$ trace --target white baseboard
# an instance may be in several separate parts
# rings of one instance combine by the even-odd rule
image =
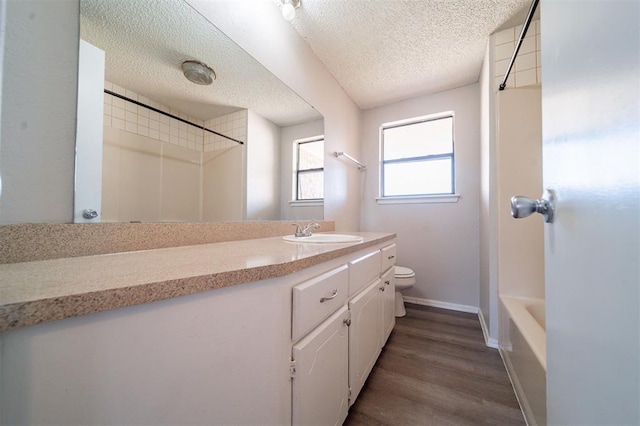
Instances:
[[[418,304],[419,305],[436,307],[446,309],[463,312],[476,314],[480,311],[477,307],[466,305],[456,304],[445,302],[427,299],[413,297],[407,296],[403,296],[404,301],[410,303]]]
[[[496,348],[494,349],[499,349],[499,344],[498,339],[492,338],[489,334],[489,330],[484,318],[481,310],[479,308],[478,310],[478,315],[485,341],[485,344],[489,347]]]

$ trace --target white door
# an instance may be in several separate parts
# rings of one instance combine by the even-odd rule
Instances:
[[[544,186],[555,190],[557,195],[556,221],[545,226],[545,253],[547,316],[547,404],[549,424],[640,424],[640,64],[640,1],[587,1],[545,0],[541,8],[543,117],[543,150]]]
[[[77,116],[74,203],[74,223],[101,222],[102,182],[103,128],[105,52],[80,39],[79,52],[78,83],[78,101]]]
[[[349,340],[349,386],[351,390],[350,404],[354,403],[381,351],[382,323],[380,319],[381,314],[382,284],[381,279],[376,279],[365,289],[349,301],[349,308],[351,315],[351,322]]]
[[[293,358],[295,362],[295,375],[293,379],[292,404],[292,425],[342,425],[348,413],[348,328],[345,322],[348,318],[348,307],[344,306],[293,347]]]

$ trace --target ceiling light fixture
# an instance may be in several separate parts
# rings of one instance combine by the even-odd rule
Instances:
[[[301,0],[281,0],[283,4],[282,9],[281,8],[283,18],[288,21],[292,21],[295,17],[296,13],[295,9],[299,8],[301,4]]]
[[[196,84],[205,85],[210,85],[216,79],[216,75],[213,69],[204,63],[197,61],[189,60],[182,63],[181,67],[186,78],[190,81]]]

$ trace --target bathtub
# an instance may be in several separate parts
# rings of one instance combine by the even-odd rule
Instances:
[[[537,425],[546,425],[546,359],[545,300],[539,299],[501,296],[500,327],[500,351],[527,421],[530,426]]]

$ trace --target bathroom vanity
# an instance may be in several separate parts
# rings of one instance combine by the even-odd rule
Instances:
[[[353,233],[364,237],[361,243],[335,244],[302,244],[286,242],[279,237],[143,251],[0,265],[0,277],[4,289],[1,317],[1,418],[3,424],[305,424],[342,424],[394,326],[393,266],[395,259],[394,234]],[[41,298],[28,298],[29,289]]]

